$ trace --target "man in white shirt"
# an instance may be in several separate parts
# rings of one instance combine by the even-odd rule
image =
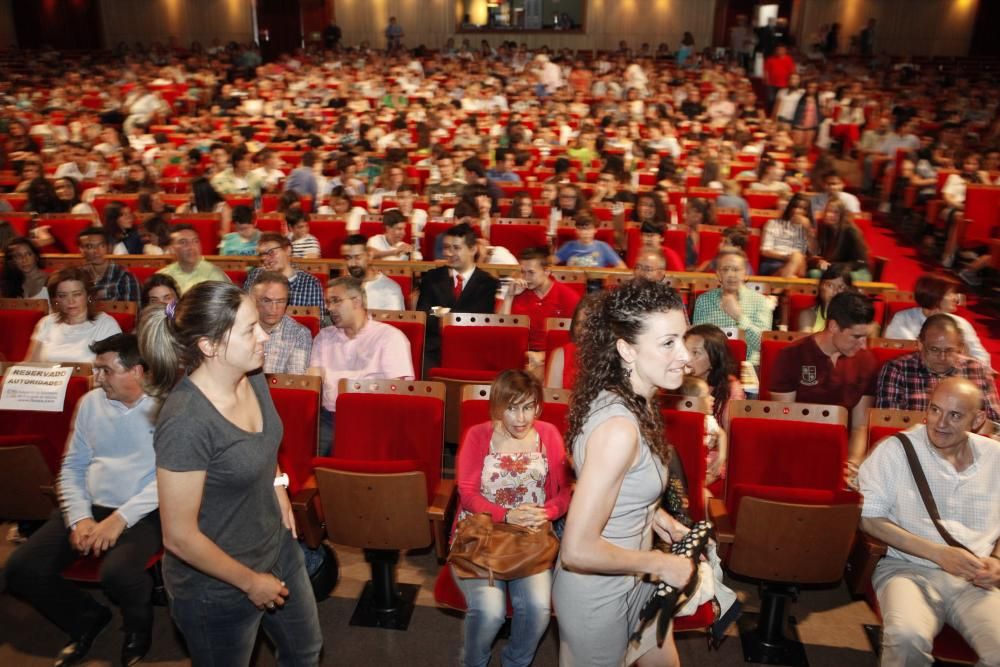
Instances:
[[[947,532],[968,550],[947,544],[931,520],[915,484],[901,443],[895,435],[882,441],[860,468],[858,478],[864,501],[860,528],[888,545],[887,556],[878,563],[872,580],[884,622],[882,666],[932,665],[932,642],[944,622],[954,627],[970,644],[984,665],[1000,664],[1000,493],[1000,444],[976,433],[986,419],[983,394],[965,378],[949,378],[939,383],[932,393],[927,412],[927,422],[904,432],[910,439]]]
[[[158,403],[143,391],[145,363],[139,355],[136,335],[119,333],[90,345],[95,356],[94,377],[98,386],[80,399],[58,481],[60,509],[8,559],[5,570],[8,591],[29,603],[71,638],[56,659],[55,665],[70,665],[82,661],[99,633],[112,621],[112,611],[62,577],[62,570],[81,555],[103,556],[99,572],[102,589],[121,607],[125,635],[120,664],[132,665],[141,660],[150,647],[153,618],[152,603],[153,580],[145,570],[148,560],[161,549],[153,435]]]
[[[844,203],[847,210],[854,215],[861,213],[861,207],[860,202],[856,196],[844,190],[845,184],[843,178],[835,172],[829,172],[824,179],[824,191],[811,197],[810,203],[814,217],[818,219],[831,199],[835,197]]]
[[[405,310],[404,298],[399,284],[379,271],[370,266],[371,252],[367,247],[367,240],[362,234],[353,234],[345,238],[342,248],[342,255],[345,261],[346,268],[350,276],[361,281],[366,294],[367,308],[375,310]]]

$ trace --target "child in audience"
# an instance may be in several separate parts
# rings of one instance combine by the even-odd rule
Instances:
[[[224,235],[219,245],[219,254],[231,256],[255,256],[257,252],[257,244],[260,237],[260,233],[255,224],[255,218],[253,210],[247,206],[235,206],[232,211],[232,221],[235,227],[235,231]]]
[[[702,398],[702,408],[705,415],[704,442],[706,453],[706,468],[705,491],[706,498],[714,496],[713,491],[708,487],[725,478],[725,464],[727,459],[728,441],[726,433],[714,416],[714,398],[709,385],[704,379],[691,375],[686,375],[679,392],[684,396]]]
[[[298,259],[318,258],[322,255],[318,239],[310,233],[310,228],[308,219],[301,211],[292,209],[285,213],[286,224],[290,232],[288,237],[292,243],[292,257]]]
[[[575,227],[577,232],[577,238],[562,245],[556,252],[556,257],[559,264],[580,267],[625,267],[624,263],[618,255],[608,244],[595,239],[596,235],[595,221],[589,214],[579,213],[574,220]]]

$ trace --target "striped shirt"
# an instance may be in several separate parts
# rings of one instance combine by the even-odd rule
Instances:
[[[310,234],[298,239],[294,239],[291,234],[288,237],[292,245],[292,257],[297,259],[308,258],[317,258],[321,256],[321,248],[318,239]]]

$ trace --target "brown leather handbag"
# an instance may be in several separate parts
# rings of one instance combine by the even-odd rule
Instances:
[[[490,514],[480,513],[467,516],[458,523],[448,559],[455,574],[460,578],[486,578],[492,586],[495,579],[506,580],[518,579],[536,574],[552,567],[559,549],[559,542],[552,529],[551,522],[547,522],[542,528],[534,531],[527,528],[505,523],[494,523]]]

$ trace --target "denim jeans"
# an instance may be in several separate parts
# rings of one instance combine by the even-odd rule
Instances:
[[[317,455],[321,457],[332,456],[333,441],[335,434],[335,417],[336,413],[327,410],[321,407],[320,412],[319,438]]]
[[[299,546],[288,532],[283,540],[275,574],[284,581],[289,593],[284,606],[269,612],[258,610],[246,596],[224,600],[212,600],[169,596],[172,617],[183,634],[194,667],[244,667],[249,664],[260,625],[274,645],[278,666],[311,667],[319,664],[322,638],[315,601]]]
[[[466,667],[485,667],[490,661],[492,644],[506,617],[506,596],[509,592],[513,612],[510,638],[502,653],[502,667],[527,667],[533,660],[538,644],[550,623],[552,578],[550,569],[529,577],[510,581],[495,580],[492,587],[486,579],[467,579],[455,578],[466,599],[467,609],[464,624],[464,643],[462,664]]]

